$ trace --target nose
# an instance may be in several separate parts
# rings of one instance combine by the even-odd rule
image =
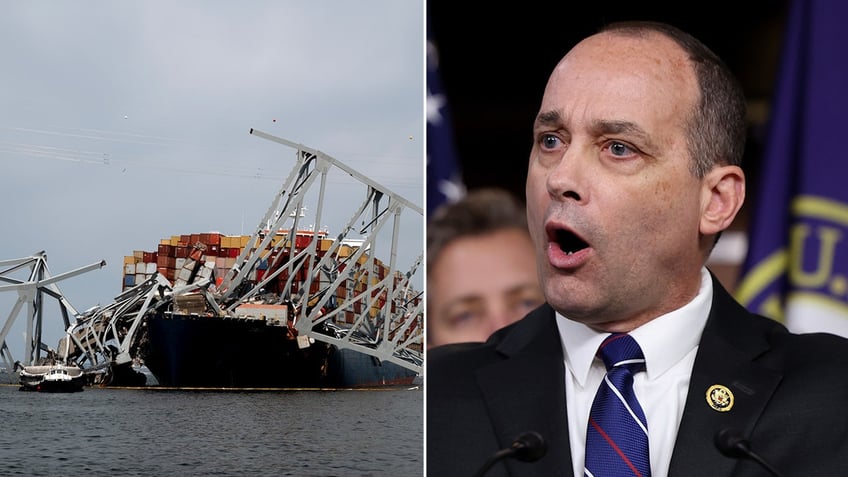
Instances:
[[[578,144],[572,143],[563,153],[561,158],[548,172],[546,180],[547,191],[553,200],[573,200],[578,202],[583,200],[581,186],[585,173],[583,164],[585,152],[581,154]]]

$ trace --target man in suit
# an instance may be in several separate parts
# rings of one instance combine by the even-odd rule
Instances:
[[[428,351],[426,372],[427,474],[434,476],[471,476],[524,431],[536,431],[546,442],[547,452],[533,463],[508,458],[493,465],[486,475],[583,476],[635,475],[672,476],[767,476],[763,465],[715,445],[716,434],[729,430],[748,443],[747,447],[783,476],[848,475],[848,374],[841,364],[848,355],[848,340],[826,334],[793,335],[775,321],[749,313],[727,293],[704,265],[717,239],[733,221],[745,198],[745,178],[740,166],[745,140],[745,102],[740,87],[720,59],[692,36],[663,23],[615,23],[576,45],[558,64],[549,78],[535,123],[526,186],[528,223],[537,251],[539,273],[547,303],[514,324],[497,331],[486,343],[449,345]],[[588,455],[599,452],[586,435],[598,427],[593,401],[602,388],[607,388],[606,367],[596,354],[612,333],[626,333],[639,347],[644,367],[630,375],[639,410],[630,414],[642,423],[649,470],[639,470],[621,442],[609,438],[607,444],[628,468],[623,475],[592,467]]]
[[[444,204],[437,209],[427,224],[427,348],[457,342],[483,342],[495,331],[522,318],[545,301],[536,270],[534,246],[528,231],[524,205],[506,189],[482,188],[471,191],[458,201]]]

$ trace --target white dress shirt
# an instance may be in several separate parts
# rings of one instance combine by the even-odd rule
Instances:
[[[692,370],[699,341],[711,307],[713,291],[710,273],[704,268],[699,292],[693,300],[679,309],[659,317],[634,330],[630,334],[640,346],[646,359],[646,372],[637,373],[634,378],[634,391],[644,411],[648,425],[650,458],[652,475],[659,477],[668,475],[670,461],[685,403]],[[564,352],[566,400],[570,443],[574,477],[584,476],[585,443],[588,420],[593,400],[606,371],[603,361],[595,357],[598,347],[609,333],[598,332],[585,325],[568,319],[557,312],[557,323]]]

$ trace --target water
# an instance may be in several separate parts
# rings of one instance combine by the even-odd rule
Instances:
[[[162,475],[205,476],[410,476],[423,474],[423,390],[237,392],[86,388],[83,392],[66,394],[20,392],[16,386],[2,385],[0,395],[0,475],[53,476],[145,476]]]

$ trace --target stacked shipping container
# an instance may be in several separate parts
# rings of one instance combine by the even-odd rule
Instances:
[[[237,257],[250,240],[250,235],[230,236],[214,232],[208,233],[181,235],[175,235],[160,241],[156,252],[135,250],[133,254],[124,257],[125,268],[123,282],[124,289],[130,288],[144,281],[157,272],[173,283],[181,279],[186,281],[188,277],[179,277],[179,271],[186,268],[186,261],[202,259],[204,267],[214,271],[215,276],[221,276],[233,266]],[[200,257],[192,257],[192,253],[198,250],[202,252]]]
[[[194,234],[176,235],[161,240],[156,251],[136,251],[124,258],[123,290],[131,288],[159,273],[176,286],[192,283],[199,277],[212,278],[219,284],[235,265],[238,257],[246,246],[255,249],[261,242],[251,242],[252,237],[247,235],[227,235],[215,232]],[[330,302],[332,308],[338,303],[359,295],[386,277],[388,267],[374,256],[372,271],[367,273],[364,266],[369,258],[364,253],[355,264],[349,260],[358,249],[356,245],[343,244],[337,251],[335,265],[337,272],[348,274],[335,291],[335,299]],[[336,316],[335,322],[353,324],[365,309],[371,318],[377,317],[386,300],[386,290],[377,289],[370,293],[370,298],[376,298],[371,305],[361,299],[350,304]],[[273,236],[268,248],[260,253],[261,261],[248,279],[255,282],[261,281],[269,271],[269,264],[274,264],[276,253],[286,253],[291,246],[287,231],[279,231]],[[307,247],[317,234],[316,255],[319,260],[331,247],[333,240],[326,237],[326,232],[299,231],[295,236],[295,253]],[[334,281],[322,273],[313,277],[309,293],[316,296]],[[296,272],[291,292],[296,294],[307,279],[306,266]],[[278,275],[277,287],[282,288],[289,276],[286,269]],[[405,277],[397,270],[393,278],[394,289],[398,287]],[[421,298],[417,295],[407,307],[411,309],[417,305]],[[422,324],[417,322],[405,332],[410,333]],[[397,313],[396,305],[392,303],[390,313]],[[271,252],[279,244],[284,251]],[[273,289],[278,293],[283,290]]]

